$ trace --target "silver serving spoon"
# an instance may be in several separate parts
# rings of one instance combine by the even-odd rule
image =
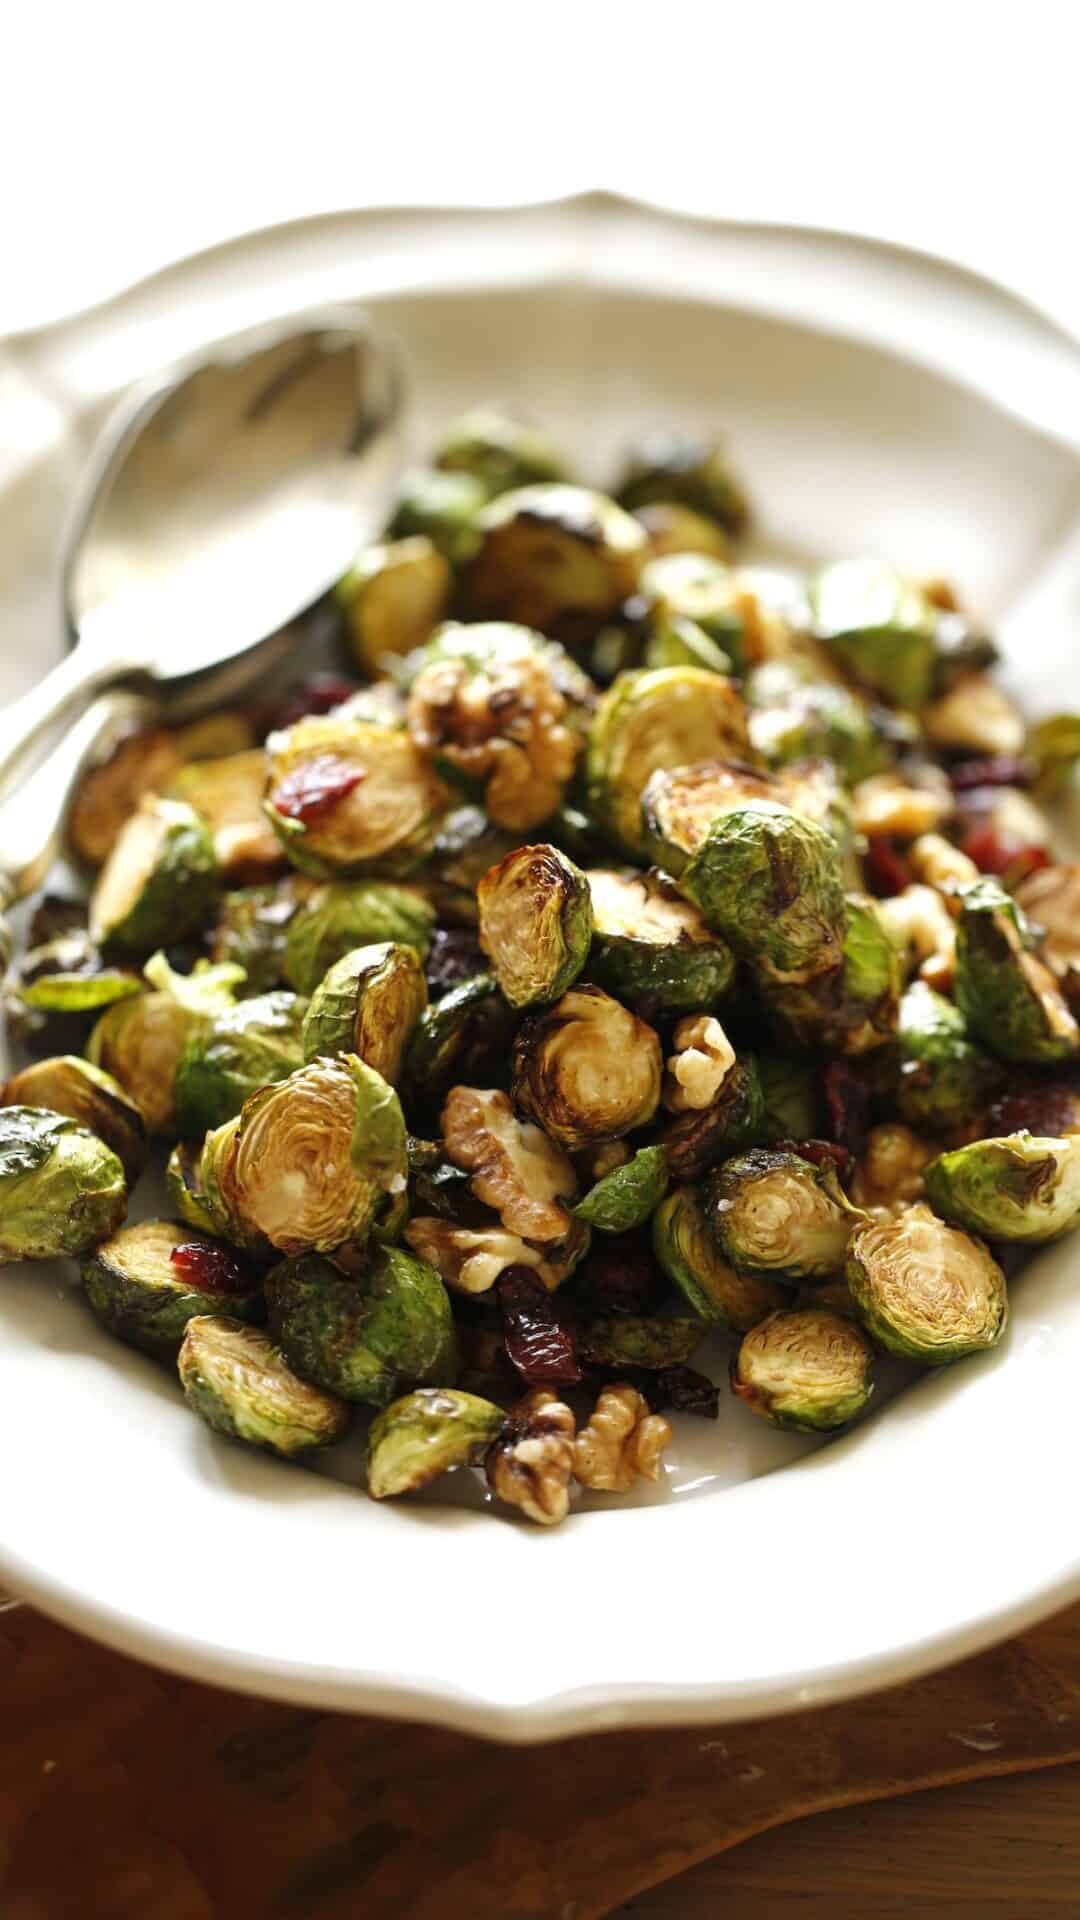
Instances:
[[[329,590],[376,528],[400,462],[401,386],[395,359],[355,309],[341,307],[232,336],[129,396],[96,449],[72,523],[62,573],[65,621],[77,642],[64,660],[0,716],[0,788],[6,785],[71,710],[111,686],[125,685],[190,704],[224,697],[263,672],[292,642],[282,629]]]

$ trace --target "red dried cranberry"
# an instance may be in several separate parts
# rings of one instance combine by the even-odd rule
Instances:
[[[254,1283],[234,1253],[229,1248],[206,1241],[192,1241],[179,1244],[171,1250],[170,1261],[180,1270],[186,1283],[196,1289],[219,1293],[237,1293],[250,1291]]]
[[[576,1290],[593,1312],[604,1313],[647,1314],[657,1306],[667,1289],[652,1252],[650,1241],[636,1231],[602,1236],[602,1244],[594,1245],[581,1272]]]
[[[502,1317],[505,1348],[510,1361],[528,1386],[578,1383],[583,1378],[571,1334],[556,1319],[550,1294],[530,1268],[519,1265],[506,1268],[495,1285]]]
[[[846,1060],[833,1060],[826,1065],[823,1075],[823,1088],[829,1123],[829,1137],[856,1155],[865,1145],[870,1123],[871,1093],[866,1080]]]
[[[1026,842],[1014,833],[1001,832],[988,824],[974,827],[961,838],[961,848],[982,872],[1001,876],[1010,888],[1031,873],[1051,864],[1051,856],[1045,847]]]
[[[274,788],[270,796],[271,803],[279,814],[307,825],[322,818],[335,807],[366,778],[366,771],[332,754],[324,754],[302,763],[284,777]]]
[[[665,1369],[651,1377],[651,1381],[641,1389],[653,1412],[672,1410],[715,1420],[719,1413],[719,1387],[706,1376],[683,1364]]]
[[[486,963],[474,930],[466,928],[436,928],[433,934],[425,972],[431,999],[438,999],[452,989],[475,977],[485,970]]]
[[[1029,787],[1038,773],[1035,763],[1022,756],[999,755],[961,761],[950,770],[949,778],[955,792],[965,792],[982,787]]]
[[[887,836],[870,836],[864,858],[864,874],[868,886],[877,897],[893,897],[909,885],[912,878],[911,869],[892,841]]]
[[[1077,1099],[1074,1090],[1062,1082],[1033,1082],[1014,1087],[999,1097],[989,1108],[987,1134],[992,1137],[1026,1130],[1037,1136],[1059,1137],[1075,1126],[1077,1115]]]
[[[821,1169],[832,1165],[841,1181],[848,1176],[853,1164],[853,1155],[847,1147],[838,1141],[815,1139],[802,1140],[784,1139],[774,1143],[775,1150],[791,1152]]]
[[[290,727],[305,717],[326,714],[342,704],[359,690],[360,683],[338,674],[325,672],[314,674],[300,681],[277,696],[259,704],[252,716],[256,732],[261,737],[278,730]]]

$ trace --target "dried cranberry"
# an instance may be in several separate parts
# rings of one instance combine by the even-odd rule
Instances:
[[[961,848],[982,872],[1002,877],[1010,889],[1028,875],[1051,864],[1051,857],[1046,847],[1026,842],[1016,834],[998,831],[992,824],[972,827],[960,841]]]
[[[572,1336],[556,1319],[551,1296],[533,1271],[527,1267],[519,1265],[506,1268],[495,1285],[502,1317],[506,1352],[512,1364],[528,1386],[577,1383],[583,1379]]]
[[[252,1291],[253,1281],[235,1254],[229,1248],[206,1241],[182,1242],[171,1250],[170,1260],[181,1272],[187,1284],[199,1290],[220,1293],[236,1293]]]
[[[425,971],[430,995],[434,1001],[455,987],[485,971],[486,963],[475,934],[470,928],[448,929],[437,928],[434,932]]]
[[[909,885],[912,878],[911,869],[892,841],[887,836],[870,836],[864,858],[864,875],[868,886],[877,897],[893,897]]]
[[[277,813],[306,825],[321,819],[366,778],[366,771],[332,754],[323,754],[302,763],[284,777],[274,788],[269,797]]]
[[[841,1179],[845,1179],[853,1166],[853,1154],[846,1146],[838,1141],[815,1139],[802,1140],[784,1139],[774,1143],[775,1150],[791,1152],[821,1169],[832,1165]]]
[[[950,770],[949,778],[955,792],[965,792],[981,787],[1029,787],[1033,782],[1038,771],[1033,761],[1021,756],[999,755],[961,761]]]
[[[871,1098],[871,1091],[867,1081],[845,1060],[833,1060],[826,1065],[823,1075],[823,1088],[829,1123],[829,1137],[856,1155],[861,1150],[869,1133]]]
[[[652,1384],[643,1390],[652,1410],[656,1412],[670,1410],[687,1413],[714,1420],[718,1418],[720,1388],[704,1374],[684,1365],[664,1369],[652,1377]]]
[[[327,714],[350,698],[359,690],[359,682],[334,673],[323,672],[314,674],[300,681],[277,696],[266,700],[254,710],[252,718],[256,733],[261,737],[278,730],[290,727],[307,716]]]
[[[1078,1106],[1076,1094],[1072,1088],[1061,1082],[1032,1082],[1025,1085],[1015,1086],[998,1098],[989,1108],[987,1134],[992,1137],[1026,1130],[1037,1136],[1062,1136],[1076,1124]]]
[[[652,1252],[650,1241],[637,1232],[603,1235],[601,1244],[593,1248],[581,1272],[578,1294],[593,1312],[603,1313],[647,1314],[659,1304],[667,1289]]]

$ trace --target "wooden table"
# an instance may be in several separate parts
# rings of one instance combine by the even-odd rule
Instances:
[[[756,1725],[605,1735],[530,1749],[505,1749],[445,1732],[282,1708],[181,1681],[94,1646],[26,1608],[9,1605],[0,1614],[0,1912],[3,1920],[390,1920],[511,1920],[514,1915],[582,1920],[617,1912],[642,1920],[703,1920],[723,1912],[744,1920],[942,1919],[1045,1920],[1080,1914],[1080,1607],[972,1661],[874,1698]]]

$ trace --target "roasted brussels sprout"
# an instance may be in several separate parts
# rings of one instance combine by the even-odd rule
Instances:
[[[25,1105],[0,1108],[0,1265],[19,1260],[46,1260],[62,1255],[77,1255],[114,1231],[126,1215],[127,1189],[121,1161],[98,1137],[65,1115]]]
[[[903,708],[923,707],[932,692],[938,652],[936,635],[940,616],[919,586],[875,561],[851,560],[826,567],[811,580],[809,591],[815,634],[860,682]]]
[[[914,1129],[946,1137],[977,1120],[1000,1083],[1000,1067],[969,1038],[966,1020],[955,1005],[920,980],[908,986],[900,1002],[898,1033],[899,1056],[896,1095],[900,1115]]]
[[[388,658],[403,655],[424,644],[448,611],[454,581],[448,561],[428,537],[415,536],[366,549],[335,589],[335,597],[342,610],[351,652],[361,671],[374,678]]]
[[[700,1196],[690,1185],[677,1188],[662,1202],[653,1217],[653,1248],[662,1269],[703,1322],[743,1332],[786,1303],[786,1291],[773,1280],[739,1273],[721,1257],[708,1226]]]
[[[733,661],[701,627],[686,619],[674,618],[657,620],[646,643],[642,664],[649,669],[688,666],[701,668],[722,675],[730,675],[733,671]]]
[[[846,1200],[832,1164],[817,1165],[788,1150],[765,1147],[729,1160],[708,1177],[703,1193],[706,1220],[723,1257],[742,1272],[792,1284],[830,1277],[842,1267],[848,1239],[855,1223],[865,1217]]]
[[[431,843],[447,798],[424,758],[405,731],[332,714],[304,719],[284,732],[272,734],[267,742],[269,784],[265,809],[290,861],[301,870],[324,879],[372,871],[401,873],[416,865]]]
[[[956,937],[956,1001],[972,1033],[999,1059],[1022,1064],[1041,1064],[1070,1059],[1080,1053],[1080,1028],[1063,998],[1051,971],[1034,951],[1034,933],[1021,908],[994,878],[985,878],[967,890],[963,896]]]
[[[315,1255],[284,1261],[272,1270],[265,1282],[270,1331],[288,1362],[302,1378],[350,1400],[385,1407],[407,1382],[449,1385],[457,1375],[457,1350],[449,1299],[439,1274],[428,1264],[397,1248],[380,1248],[361,1276],[345,1278],[330,1262]]]
[[[480,541],[465,574],[465,593],[474,617],[514,621],[575,642],[595,631],[635,590],[647,543],[643,528],[626,512],[603,494],[561,483],[529,485],[500,495],[478,514],[474,525]]]
[[[730,538],[717,522],[676,501],[662,500],[634,509],[634,516],[646,531],[650,560],[671,554],[693,553],[721,560],[729,559],[731,548]]]
[[[154,949],[199,931],[212,908],[218,887],[218,870],[210,833],[200,816],[187,803],[148,795],[119,834],[95,886],[90,905],[90,934],[93,941],[119,951],[147,954]]]
[[[649,560],[642,570],[638,591],[648,610],[650,623],[654,636],[688,623],[730,661],[740,668],[746,663],[748,612],[747,601],[734,572],[720,561],[701,552],[684,551]]]
[[[1008,1310],[1005,1276],[983,1242],[955,1227],[944,1224],[925,1204],[914,1204],[892,1220],[864,1222],[854,1230],[849,1243],[845,1267],[847,1283],[861,1320],[874,1339],[890,1350],[927,1365],[942,1365],[995,1345],[1006,1329]]]
[[[841,965],[846,907],[837,845],[826,830],[780,806],[760,800],[718,817],[679,878],[680,887],[739,956],[755,964],[764,978],[776,983],[802,984]]]
[[[81,1272],[84,1294],[94,1314],[117,1338],[155,1357],[175,1360],[189,1319],[220,1312],[248,1322],[262,1318],[262,1291],[257,1279],[221,1241],[194,1232],[188,1225],[166,1220],[152,1220],[123,1227],[82,1259]]]
[[[516,1020],[491,975],[481,974],[444,994],[435,1005],[429,1005],[420,1017],[406,1056],[402,1076],[402,1092],[409,1109],[432,1115],[437,1113],[449,1088],[456,1083],[483,1084],[506,1077]]]
[[[705,1107],[684,1109],[664,1126],[661,1137],[672,1181],[694,1180],[727,1157],[762,1141],[763,1099],[756,1063],[748,1054],[724,1073],[717,1096]]]
[[[679,877],[692,856],[699,850],[719,815],[759,802],[786,805],[785,796],[772,776],[737,761],[700,760],[696,764],[657,769],[646,782],[642,796],[643,833],[649,850],[666,872]]]
[[[485,487],[474,475],[458,471],[452,472],[418,468],[405,473],[399,484],[397,501],[386,532],[393,541],[418,536],[426,537],[451,566],[458,567],[468,560],[477,546],[476,520],[488,497]]]
[[[1048,799],[1062,791],[1067,784],[1080,757],[1080,715],[1065,713],[1046,718],[1037,724],[1028,733],[1026,750],[1036,769],[1036,783],[1039,794]]]
[[[113,1077],[79,1056],[68,1055],[43,1060],[10,1077],[0,1090],[0,1107],[18,1106],[36,1108],[67,1116],[92,1133],[116,1154],[121,1163],[128,1186],[133,1186],[144,1168],[147,1155],[147,1128],[140,1109]]]
[[[183,1222],[201,1232],[212,1235],[223,1233],[227,1225],[223,1210],[215,1199],[209,1199],[201,1182],[200,1167],[204,1143],[180,1141],[170,1154],[166,1169],[166,1188],[170,1207]]]
[[[76,858],[91,868],[103,867],[119,835],[146,795],[163,793],[183,763],[184,756],[177,734],[164,728],[147,728],[128,735],[117,744],[107,759],[84,774],[76,787],[66,825],[67,841]]]
[[[848,1316],[814,1307],[775,1312],[744,1335],[732,1364],[731,1381],[734,1393],[755,1412],[775,1426],[813,1433],[846,1425],[864,1409],[872,1392],[873,1351],[863,1332]]]
[[[613,1313],[573,1322],[576,1351],[584,1365],[608,1371],[639,1370],[653,1372],[686,1364],[705,1338],[706,1329],[700,1318],[674,1315],[647,1316]]]
[[[261,747],[234,755],[191,764],[180,771],[169,787],[169,798],[189,804],[204,823],[210,835],[218,873],[223,884],[237,886],[274,878],[285,865],[281,846],[262,809],[266,782],[266,757]]]
[[[81,1014],[98,1010],[143,991],[144,982],[132,968],[109,963],[85,929],[73,929],[42,945],[29,950],[18,968],[17,989],[20,1000],[32,1009],[54,1014]]]
[[[298,993],[310,995],[337,961],[356,948],[387,941],[412,946],[423,958],[429,950],[434,914],[431,905],[416,888],[372,881],[323,885],[314,889],[289,917],[283,961],[285,978]]]
[[[342,1052],[352,1052],[378,1072],[391,1085],[397,1084],[402,1058],[428,999],[422,961],[413,946],[387,942],[356,949],[335,963],[315,991],[303,1019],[302,1046],[305,1061]]]
[[[506,1412],[490,1401],[459,1389],[421,1388],[393,1402],[374,1418],[368,1436],[367,1465],[368,1492],[375,1500],[417,1490],[452,1469],[477,1463],[505,1424]]]
[[[564,1153],[537,1126],[517,1120],[506,1094],[499,1090],[482,1090],[460,1085],[451,1090],[442,1113],[442,1136],[446,1154],[453,1164],[470,1174],[469,1188],[475,1197],[496,1212],[506,1230],[540,1244],[565,1240],[572,1226],[565,1204],[577,1193],[577,1181],[571,1164]]]
[[[565,1241],[535,1246],[503,1228],[495,1217],[490,1225],[458,1226],[452,1219],[417,1214],[405,1227],[403,1237],[415,1253],[435,1267],[449,1288],[464,1294],[488,1293],[508,1267],[531,1269],[549,1292],[556,1291],[582,1261],[590,1245],[590,1230],[582,1223],[572,1221]]]
[[[223,896],[207,943],[213,962],[237,964],[245,973],[244,992],[254,995],[285,985],[285,952],[288,926],[304,895],[314,890],[313,882],[291,873],[276,884],[227,891]]]
[[[657,430],[644,436],[631,453],[617,492],[620,502],[633,510],[657,501],[676,501],[697,511],[736,536],[745,529],[749,515],[746,497],[732,474],[723,448],[683,433]]]
[[[233,991],[241,978],[238,968],[225,964],[201,969],[187,976],[174,972],[160,953],[148,961],[145,973],[154,990],[110,1006],[95,1024],[87,1049],[91,1062],[111,1075],[138,1107],[151,1134],[172,1133],[176,1123],[174,1081],[176,1069],[188,1039],[210,1021],[233,1006]]]
[[[291,1459],[339,1441],[348,1427],[349,1409],[342,1400],[297,1378],[263,1332],[228,1316],[204,1315],[188,1320],[178,1358],[179,1379],[189,1405],[215,1432]]]
[[[406,1133],[398,1097],[379,1074],[352,1054],[316,1060],[280,1082],[260,1089],[245,1101],[240,1116],[206,1137],[199,1175],[212,1214],[219,1211],[228,1224],[228,1235],[244,1244],[261,1239],[288,1255],[362,1249],[372,1231],[394,1223],[403,1212],[407,1183]]]
[[[666,1192],[668,1183],[667,1154],[662,1144],[639,1149],[627,1163],[615,1167],[598,1180],[573,1210],[576,1216],[595,1229],[608,1233],[626,1232],[645,1223],[653,1213]]]
[[[476,408],[459,417],[446,430],[436,449],[434,464],[439,470],[469,474],[481,483],[488,498],[534,484],[560,481],[564,476],[563,460],[553,442],[540,430],[488,408]]]
[[[176,1124],[182,1136],[199,1137],[238,1114],[246,1098],[260,1087],[283,1079],[304,1062],[301,1032],[307,1002],[288,991],[276,991],[245,1000],[197,1026],[185,1042],[174,1072],[173,1091]]]
[[[765,1001],[782,1034],[801,1046],[816,1047],[846,1055],[864,1054],[888,1042],[896,1032],[900,986],[900,960],[875,901],[864,895],[849,893],[845,901],[841,967],[802,985],[779,984],[766,988]]]
[[[662,1055],[656,1032],[595,985],[577,985],[546,1011],[529,1016],[520,1030],[514,1047],[513,1090],[516,1103],[561,1144],[572,1150],[604,1139],[617,1138],[649,1123],[657,1111],[661,1089]]]
[[[889,741],[877,725],[875,715],[850,688],[821,681],[794,682],[782,694],[776,684],[776,662],[758,667],[745,689],[749,707],[749,733],[753,747],[773,769],[806,759],[829,758],[849,782],[858,782],[881,771],[893,758]]]
[[[982,1139],[937,1156],[925,1169],[924,1184],[931,1206],[944,1218],[997,1241],[1036,1243],[1056,1239],[1080,1223],[1080,1137],[1052,1138],[1021,1132],[1006,1136]]]
[[[735,960],[729,948],[709,929],[701,914],[664,875],[653,872],[642,874],[593,869],[586,874],[592,902],[594,933],[588,960],[589,978],[646,1017],[713,1010],[728,992],[734,980]]]
[[[700,668],[675,667],[622,674],[601,698],[590,728],[586,761],[586,776],[591,809],[611,839],[635,857],[648,857],[652,848],[642,815],[642,795],[651,774],[660,769],[688,766],[721,753],[744,758],[750,753],[743,702],[731,682],[723,676]]]
[[[760,1139],[765,1142],[812,1139],[820,1133],[821,1104],[819,1092],[819,1073],[813,1064],[789,1053],[760,1052],[756,1057],[756,1068],[762,1095]]]
[[[486,871],[516,849],[520,837],[492,823],[480,807],[466,805],[452,810],[442,821],[424,876],[424,891],[431,900],[441,921],[451,921],[455,926],[474,927],[478,919],[477,888]]]
[[[588,956],[593,924],[590,885],[583,873],[552,845],[542,844],[517,848],[485,873],[478,886],[479,940],[501,990],[510,1004],[517,1008],[551,1003],[568,989],[581,972]]]

